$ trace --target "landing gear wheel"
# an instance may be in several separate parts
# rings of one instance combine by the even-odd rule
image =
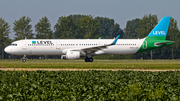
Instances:
[[[90,60],[87,58],[85,58],[85,62],[88,62]]]
[[[93,58],[89,58],[89,62],[93,62]]]
[[[22,59],[22,62],[26,62],[26,59]]]
[[[86,62],[93,62],[93,58],[87,58],[86,56],[85,61]]]

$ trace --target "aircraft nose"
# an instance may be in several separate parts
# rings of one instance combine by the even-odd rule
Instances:
[[[7,53],[11,52],[9,51],[11,50],[7,47],[3,50]]]

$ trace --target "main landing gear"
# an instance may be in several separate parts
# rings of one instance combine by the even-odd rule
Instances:
[[[85,60],[85,62],[93,62],[93,58],[92,57],[90,58],[86,57]]]
[[[22,57],[22,62],[26,62],[26,55],[24,55],[23,59]]]

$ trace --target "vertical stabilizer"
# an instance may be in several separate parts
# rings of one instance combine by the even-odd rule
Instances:
[[[150,33],[147,37],[148,38],[149,37],[153,37],[154,39],[165,40],[166,38],[166,37],[168,30],[169,25],[171,17],[163,17],[161,20],[156,26]]]
[[[167,35],[169,25],[171,17],[163,17],[161,20],[149,34],[146,38],[142,39],[144,40],[139,50],[138,51],[138,52],[142,52],[155,49],[158,48],[166,46],[173,44],[173,41],[165,40]]]

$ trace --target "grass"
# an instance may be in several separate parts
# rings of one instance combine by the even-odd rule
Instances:
[[[176,69],[180,69],[180,60],[94,60],[94,62],[90,63],[84,62],[84,60],[63,60],[57,59],[39,60],[28,60],[26,61],[28,62],[24,63],[20,60],[11,60],[7,59],[9,60],[0,60],[0,68],[54,68],[71,69],[168,69],[172,70]]]

